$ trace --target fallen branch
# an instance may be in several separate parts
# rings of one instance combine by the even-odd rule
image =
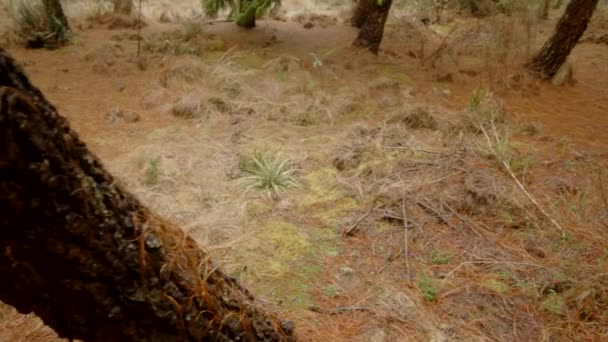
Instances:
[[[332,315],[346,313],[356,311],[372,311],[370,308],[361,306],[342,306],[334,308],[323,308],[316,306],[310,306],[308,309],[313,312],[324,314]]]
[[[444,205],[459,219],[477,235],[480,237],[485,239],[486,237],[468,220],[462,216],[454,209],[446,203],[444,201],[443,204]]]
[[[432,216],[436,218],[440,223],[443,223],[449,226],[454,229],[459,229],[455,225],[451,223],[448,219],[435,208],[428,204],[418,200],[417,204],[424,210]]]
[[[406,205],[405,200],[405,196],[402,200],[402,204],[401,206],[403,218],[404,238],[404,250],[405,260],[406,276],[408,280],[412,278],[410,276],[409,257],[408,255],[409,251],[409,242],[408,233],[409,229],[408,229]]]
[[[523,184],[519,180],[511,169],[507,161],[500,157],[498,153],[495,149],[490,137],[487,131],[483,125],[479,124],[480,129],[484,135],[489,149],[513,180],[517,186],[524,194],[536,207],[561,233],[562,238],[565,237],[565,230],[538,202],[527,190]],[[500,140],[499,139],[498,135],[493,119],[491,122],[496,141]]]
[[[372,208],[366,213],[362,216],[356,221],[348,228],[345,231],[344,229],[343,235],[347,236],[351,236],[353,235],[355,230],[357,229],[359,224],[365,219],[373,212],[375,208]]]

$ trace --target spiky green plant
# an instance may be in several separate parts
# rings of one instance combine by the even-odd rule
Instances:
[[[245,186],[245,192],[256,190],[264,192],[270,198],[276,199],[280,194],[293,187],[299,187],[299,183],[295,177],[296,169],[290,166],[289,160],[281,158],[278,154],[264,154],[256,151],[252,156],[241,159],[239,163],[239,169],[245,174],[241,179]]]
[[[220,11],[226,9],[230,9],[228,18],[236,21],[238,26],[249,28],[255,27],[255,20],[270,12],[279,8],[282,0],[201,0],[203,8],[206,14],[211,17],[217,16]]]

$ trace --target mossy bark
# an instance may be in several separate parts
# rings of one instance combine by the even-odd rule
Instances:
[[[541,78],[548,79],[552,78],[557,72],[567,59],[570,53],[584,33],[598,3],[598,0],[572,0],[568,5],[563,15],[557,24],[554,33],[544,45],[540,51],[525,67]]]
[[[368,48],[372,53],[376,54],[378,53],[380,44],[382,40],[385,25],[392,2],[392,0],[384,0],[379,4],[378,0],[359,0],[362,1],[371,1],[372,3],[370,6],[369,11],[361,28],[357,37],[353,43],[354,46]]]
[[[208,255],[185,233],[151,213],[110,174],[70,127],[68,123],[30,82],[16,63],[4,50],[0,49],[0,275],[0,300],[13,306],[23,313],[34,312],[62,337],[90,341],[290,341],[295,339],[292,324],[282,322],[256,305],[251,295],[234,280],[221,272],[209,259]]]

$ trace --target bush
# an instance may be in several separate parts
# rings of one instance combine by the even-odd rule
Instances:
[[[70,32],[68,28],[57,18],[48,16],[41,1],[29,0],[12,0],[9,4],[9,13],[15,25],[14,32],[18,38],[18,40],[26,46],[32,48],[55,48],[63,44],[68,41]]]

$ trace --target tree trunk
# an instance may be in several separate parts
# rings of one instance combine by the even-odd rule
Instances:
[[[549,15],[549,10],[551,6],[551,0],[541,0],[538,11],[538,18],[542,20],[547,20]]]
[[[540,51],[526,66],[530,70],[542,78],[548,79],[553,77],[566,60],[568,56],[583,34],[587,27],[590,19],[598,3],[598,0],[572,0],[568,5],[565,12],[559,21],[552,36],[545,44]]]
[[[244,28],[254,28],[256,25],[256,17],[257,3],[249,3],[242,11],[238,16],[237,21],[237,25]]]
[[[114,0],[114,13],[117,14],[130,15],[132,12],[133,5],[133,1],[131,0]]]
[[[0,300],[15,307],[22,313],[34,312],[62,337],[90,341],[288,341],[295,340],[292,323],[283,323],[254,304],[252,296],[234,280],[217,269],[196,243],[182,231],[154,215],[112,177],[71,128],[68,123],[30,82],[13,60],[4,50],[0,49],[0,272]]]
[[[351,20],[351,25],[357,28],[361,28],[365,22],[365,20],[371,11],[372,5],[377,0],[358,0]]]
[[[377,54],[382,40],[385,25],[392,2],[392,0],[359,0],[362,1],[371,1],[370,9],[360,30],[358,36],[353,43],[354,46],[368,48],[372,53]]]
[[[66,31],[70,31],[68,21],[65,15],[61,4],[59,0],[43,0],[43,4],[49,21],[55,21],[62,25]]]

